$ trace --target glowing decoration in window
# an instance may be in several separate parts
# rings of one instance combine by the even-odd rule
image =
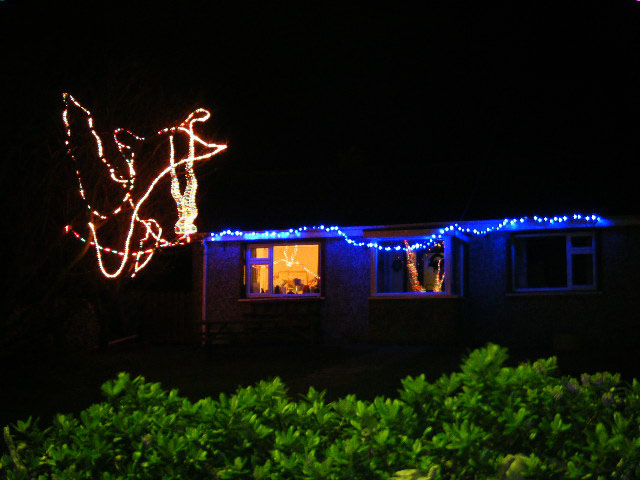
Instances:
[[[429,248],[418,250],[407,247],[408,243],[405,239],[404,243],[407,250],[395,249],[387,250],[385,245],[392,243],[386,241],[382,243],[383,249],[378,251],[377,258],[377,293],[387,294],[398,293],[420,293],[443,292],[444,284],[444,248],[443,241],[433,245]]]
[[[440,257],[436,257],[435,260],[436,266],[435,270],[433,288],[433,292],[442,292],[443,290],[445,276],[445,272],[441,272],[441,268],[445,258]]]
[[[319,293],[319,278],[318,274],[319,246],[315,245],[295,244],[297,245],[274,245],[273,250],[274,260],[273,264],[274,268],[274,293],[289,294]]]
[[[404,244],[406,249],[406,259],[408,272],[411,291],[416,292],[425,292],[424,287],[420,283],[418,279],[418,273],[416,263],[416,254],[414,250],[410,249],[408,241],[404,240]]]
[[[157,248],[169,247],[190,242],[190,235],[198,231],[193,223],[197,215],[196,197],[197,181],[193,168],[195,162],[207,159],[225,150],[227,146],[207,142],[194,133],[194,124],[206,121],[211,116],[207,110],[197,109],[178,125],[160,130],[157,135],[168,135],[170,148],[167,165],[162,166],[157,175],[143,185],[136,178],[136,160],[131,141],[141,142],[145,139],[123,129],[115,129],[114,134],[115,144],[126,163],[124,171],[111,164],[105,155],[102,141],[95,129],[91,113],[69,94],[63,93],[65,107],[62,116],[66,129],[68,154],[77,165],[76,172],[80,195],[85,203],[88,213],[88,239],[83,237],[70,225],[65,226],[65,232],[71,232],[78,238],[89,243],[95,247],[99,268],[105,277],[114,278],[126,271],[133,277],[148,264]],[[100,211],[89,202],[74,150],[79,145],[72,145],[71,108],[85,119],[90,139],[95,143],[97,157],[107,170],[113,191],[121,193],[122,199],[112,210]],[[163,229],[155,218],[142,218],[141,209],[160,180],[167,175],[171,175],[171,193],[177,205],[178,220],[174,228],[177,238],[170,241],[162,236]],[[102,245],[98,238],[98,228],[108,223],[123,230],[122,246],[117,249]],[[178,136],[185,136],[188,143],[188,153],[183,157],[176,157],[175,143]],[[102,252],[112,253],[120,257],[112,271],[107,270]],[[182,191],[179,180],[185,178],[186,185]]]
[[[320,252],[320,244],[299,243],[301,244],[287,244],[253,245],[247,247],[246,267],[250,277],[246,292],[250,295],[261,295],[265,296],[286,295],[320,294],[319,256]]]

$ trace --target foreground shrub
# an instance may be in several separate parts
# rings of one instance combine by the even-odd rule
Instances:
[[[51,426],[42,429],[29,419],[4,430],[8,453],[1,457],[0,468],[9,479],[46,478],[104,478],[332,479],[544,479],[640,479],[640,383],[622,384],[619,376],[608,373],[584,374],[578,379],[556,376],[556,357],[510,368],[501,367],[507,357],[506,349],[489,344],[464,358],[460,373],[445,375],[430,385],[423,376],[404,378],[398,399],[378,397],[373,402],[359,401],[353,394],[327,404],[323,393],[312,388],[297,401],[291,399],[279,378],[237,390],[233,396],[220,395],[217,401],[207,398],[194,403],[179,396],[177,390],[163,391],[159,385],[122,373],[101,387],[107,400],[82,411],[79,416],[56,415]]]

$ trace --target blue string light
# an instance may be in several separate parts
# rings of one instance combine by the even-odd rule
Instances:
[[[518,219],[505,219],[496,226],[494,227],[489,227],[482,230],[473,229],[461,227],[457,224],[454,224],[439,230],[442,233],[450,231],[457,230],[463,233],[470,233],[478,235],[483,235],[503,229],[503,228],[512,226],[526,222],[530,218],[525,216]],[[603,219],[599,216],[594,214],[590,215],[573,214],[572,216],[566,216],[543,217],[533,216],[533,221],[537,223],[546,223],[550,225],[559,224],[570,221],[578,221],[590,223],[598,223]]]
[[[383,246],[375,242],[357,242],[352,239],[337,226],[328,226],[322,225],[318,226],[291,228],[286,231],[245,232],[237,230],[233,231],[228,229],[220,232],[210,234],[210,241],[221,241],[226,237],[241,237],[245,240],[284,239],[295,237],[299,238],[302,233],[308,231],[324,231],[329,233],[334,232],[338,235],[343,237],[346,242],[352,246],[374,248],[383,251],[408,251],[429,248],[443,240],[443,235],[456,231],[466,234],[481,235],[499,231],[505,228],[515,227],[528,221],[530,217],[505,219],[494,226],[490,226],[482,229],[463,227],[456,223],[439,229],[439,233],[430,235],[427,239],[409,246],[408,248],[402,245],[388,246]],[[533,223],[555,225],[567,222],[577,222],[595,224],[603,219],[599,216],[594,214],[590,215],[573,214],[572,216],[532,217]]]

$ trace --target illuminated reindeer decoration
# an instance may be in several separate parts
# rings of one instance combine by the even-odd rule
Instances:
[[[79,163],[74,153],[70,115],[72,109],[86,120],[89,132],[95,142],[97,155],[108,171],[109,178],[123,195],[116,207],[107,212],[98,211],[88,200],[79,167],[76,171],[81,196],[85,203],[89,214],[87,225],[91,236],[88,241],[95,246],[98,263],[101,271],[108,278],[115,278],[126,270],[132,277],[148,264],[156,249],[190,242],[189,235],[197,232],[194,221],[198,214],[196,203],[197,180],[193,168],[196,161],[205,160],[226,149],[226,145],[207,143],[194,133],[194,123],[205,122],[211,115],[206,109],[197,109],[178,125],[160,130],[157,135],[169,135],[169,154],[168,165],[148,181],[148,185],[140,185],[136,180],[136,160],[132,142],[143,142],[143,138],[123,129],[115,129],[114,141],[126,164],[125,172],[110,163],[105,156],[102,141],[95,129],[91,113],[69,94],[63,93],[64,106],[63,121],[66,127],[68,153],[75,163]],[[156,186],[167,175],[171,176],[171,194],[177,205],[178,219],[175,225],[176,240],[170,241],[162,237],[162,228],[155,218],[142,218],[141,210]],[[113,219],[123,219],[126,226],[126,237],[121,251],[100,245],[98,238],[96,224],[104,225]],[[188,151],[185,157],[177,159],[175,143],[178,135],[185,135],[188,142]],[[104,264],[103,252],[119,255],[120,259],[114,271],[108,272]],[[87,241],[68,224],[64,231],[71,232],[82,241]],[[187,181],[183,192],[180,188],[179,176],[184,176]],[[139,248],[133,252],[132,245],[137,242]],[[183,169],[185,174],[179,175],[178,171]],[[201,151],[196,155],[196,145]]]
[[[171,193],[177,205],[179,215],[179,219],[175,226],[175,230],[176,234],[185,235],[196,233],[197,229],[193,223],[197,215],[196,196],[197,184],[197,180],[193,170],[194,161],[202,157],[195,157],[195,141],[206,147],[214,147],[220,149],[207,156],[213,155],[226,147],[213,144],[208,144],[195,135],[193,131],[193,124],[197,122],[204,122],[210,117],[210,113],[203,109],[198,109],[191,114],[183,123],[176,127],[167,128],[158,133],[160,134],[169,132],[170,146],[170,163],[171,185]],[[189,153],[185,160],[185,169],[187,176],[187,183],[184,193],[180,193],[180,187],[176,170],[174,136],[180,132],[186,133],[189,140]]]

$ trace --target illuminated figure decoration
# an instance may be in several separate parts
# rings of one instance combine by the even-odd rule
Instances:
[[[306,286],[309,290],[318,285],[320,278],[317,273],[296,259],[298,252],[299,245],[293,245],[293,252],[289,255],[289,245],[285,246],[281,258],[274,260],[274,270],[277,264],[284,264],[287,269],[294,267],[300,268],[303,275],[306,273],[307,277],[307,281],[300,285],[295,285],[295,279],[293,280],[295,293],[298,293],[298,287],[302,290]],[[281,282],[280,289],[285,288],[289,280],[288,278],[278,278]],[[277,277],[286,276],[290,271],[285,269],[281,272],[278,272]]]
[[[197,109],[178,125],[160,130],[157,135],[169,134],[169,163],[143,186],[136,181],[136,160],[134,150],[123,138],[125,134],[140,142],[146,139],[123,129],[115,129],[114,141],[127,166],[123,173],[105,158],[102,140],[95,129],[91,113],[69,94],[63,93],[65,106],[62,117],[66,128],[68,153],[77,166],[76,172],[80,194],[86,205],[89,215],[87,225],[90,235],[88,242],[95,247],[99,268],[106,278],[114,278],[126,271],[133,277],[149,263],[156,249],[189,243],[189,235],[198,231],[193,223],[197,215],[196,196],[197,182],[193,167],[196,161],[205,160],[225,150],[228,146],[206,142],[194,133],[194,123],[207,121],[211,114],[205,109]],[[110,211],[99,211],[89,202],[73,147],[70,114],[71,109],[75,109],[86,120],[89,131],[95,142],[97,156],[107,169],[115,190],[122,192],[122,200]],[[155,218],[142,218],[141,209],[160,180],[167,175],[171,175],[171,193],[177,205],[178,215],[175,231],[178,237],[171,242],[162,236],[163,229]],[[122,251],[101,245],[98,239],[96,225],[105,225],[110,220],[115,220],[116,224],[125,227],[126,234]],[[188,141],[188,152],[186,156],[176,159],[175,140],[177,135],[185,135]],[[113,271],[109,272],[104,264],[103,251],[120,256],[119,262]],[[178,171],[183,169],[187,184],[183,193],[180,189]],[[64,232],[70,232],[83,241],[88,241],[67,224]],[[196,154],[196,144],[201,152]]]
[[[434,284],[433,288],[433,292],[442,292],[442,290],[446,274],[443,272],[442,276],[440,276],[442,262],[443,258],[439,257],[436,261],[437,267],[436,267]]]
[[[170,137],[170,157],[171,193],[176,203],[179,214],[179,219],[175,226],[175,230],[176,234],[185,235],[196,233],[197,229],[193,223],[197,215],[196,196],[197,184],[197,180],[193,170],[193,164],[196,159],[195,152],[195,141],[206,147],[216,147],[223,149],[227,147],[214,144],[208,144],[195,135],[193,131],[193,124],[197,122],[203,122],[210,118],[210,113],[203,109],[197,109],[181,124],[176,127],[167,128],[158,133],[160,134],[169,132]],[[189,141],[189,155],[184,159],[187,182],[184,193],[180,193],[180,187],[176,171],[176,167],[179,162],[175,163],[175,151],[174,138],[175,134],[181,131],[187,134]],[[209,155],[210,157],[221,150],[217,150]]]
[[[415,249],[410,246],[408,242],[404,240],[405,249],[409,282],[412,292],[427,292],[426,288],[420,284],[418,277],[417,261],[416,256]],[[435,275],[433,287],[433,292],[442,292],[445,274],[443,272],[441,277],[441,267],[443,259],[441,256],[434,256],[430,261],[435,263]],[[433,247],[441,247],[443,244],[434,244]]]
[[[412,292],[426,292],[425,288],[421,285],[418,279],[418,273],[416,263],[416,254],[414,250],[410,248],[408,241],[404,239],[404,244],[406,249],[406,253],[407,267],[409,275],[409,281]]]

